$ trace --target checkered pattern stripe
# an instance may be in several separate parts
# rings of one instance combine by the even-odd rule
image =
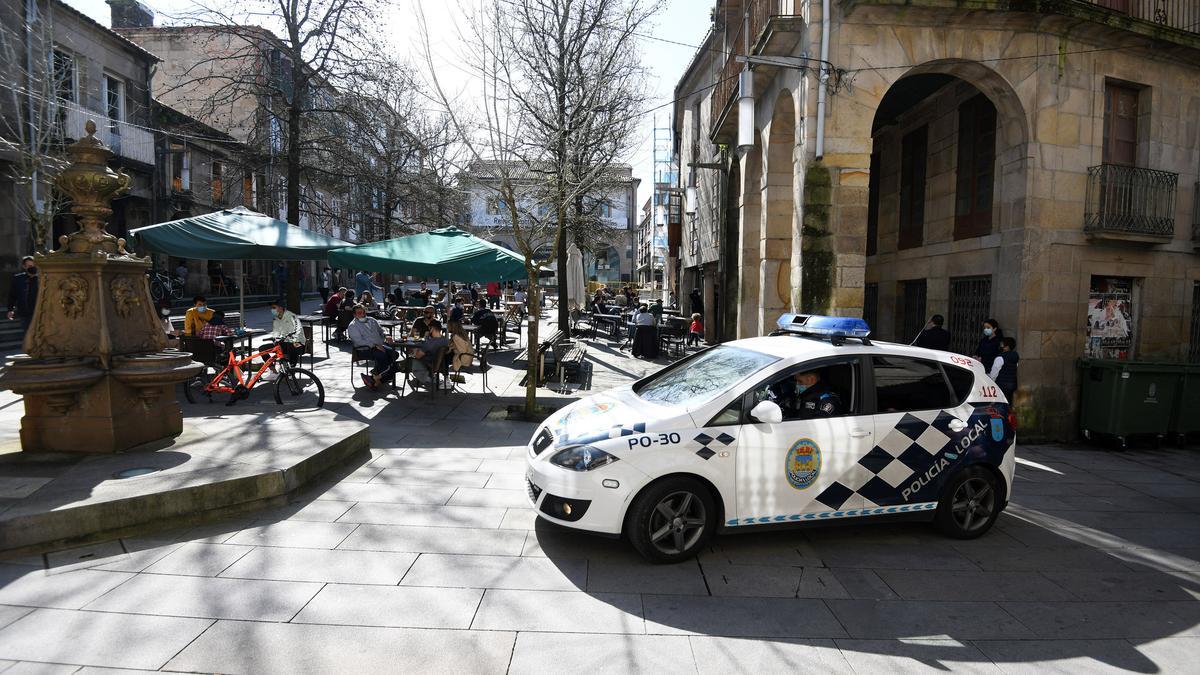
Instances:
[[[695,454],[705,460],[710,459],[718,453],[711,449],[710,444],[718,443],[722,446],[727,446],[737,439],[727,433],[723,432],[717,436],[713,437],[703,433],[698,434],[693,440],[701,445]]]
[[[814,498],[819,502],[837,511],[853,496],[857,495],[865,499],[865,508],[905,503],[901,491],[929,468],[942,451],[952,443],[956,433],[950,429],[950,423],[955,420],[966,421],[972,411],[954,410],[960,416],[942,410],[906,413],[889,432],[877,439],[877,444],[850,469]]]
[[[646,423],[642,422],[628,425],[620,424],[604,430],[576,438],[563,439],[573,444],[577,444],[590,443],[598,441],[644,433],[646,428]]]

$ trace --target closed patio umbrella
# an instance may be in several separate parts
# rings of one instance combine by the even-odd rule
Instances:
[[[584,277],[583,258],[581,251],[576,245],[572,244],[567,253],[566,269],[567,279],[567,290],[569,306],[573,306],[581,309],[587,304],[587,291]]]

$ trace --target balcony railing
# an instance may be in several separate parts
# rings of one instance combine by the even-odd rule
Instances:
[[[734,36],[725,43],[731,52],[723,66],[711,100],[711,119],[715,121],[719,119],[724,109],[738,89],[738,73],[744,68],[745,64],[737,62],[733,55],[745,55],[745,36],[742,32],[748,28],[749,41],[752,49],[772,17],[791,11],[784,0],[744,0],[744,6],[748,12],[748,27],[740,14],[736,19],[731,19],[725,29],[726,33]]]
[[[1192,235],[1193,243],[1200,248],[1200,180],[1194,184],[1194,191],[1192,203]]]
[[[1194,0],[1079,0],[1084,3],[1098,6],[1135,19],[1193,33],[1200,33],[1200,4]]]
[[[1172,238],[1174,231],[1174,211],[1178,174],[1164,171],[1108,164],[1088,168],[1088,179],[1084,228],[1085,232],[1095,235],[1116,235],[1120,238],[1140,239]]]
[[[63,104],[65,115],[63,119],[63,133],[67,138],[78,139],[86,137],[85,125],[88,119],[95,121],[97,127],[95,136],[118,156],[151,166],[155,165],[154,139],[151,132],[124,122],[116,122],[108,119],[106,115],[85,109],[73,104]]]

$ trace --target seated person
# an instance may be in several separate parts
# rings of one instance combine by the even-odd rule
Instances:
[[[427,306],[422,310],[422,315],[414,321],[411,328],[411,332],[414,337],[424,337],[429,330],[429,325],[436,320],[436,310],[434,306]]]
[[[460,322],[452,320],[447,323],[447,336],[449,340],[449,346],[451,357],[450,367],[455,373],[456,381],[462,382],[461,376],[457,375],[458,371],[471,365],[475,354],[468,335]]]
[[[464,312],[462,300],[459,296],[453,299],[453,304],[450,310],[448,318],[449,322],[457,322],[461,323],[464,317]]]
[[[370,373],[363,373],[361,377],[365,385],[372,389],[377,389],[379,385],[393,376],[394,365],[399,357],[399,353],[392,345],[393,339],[387,336],[378,322],[367,315],[365,307],[358,305],[354,311],[354,318],[347,330],[354,349],[373,358],[376,366]]]
[[[335,317],[337,316],[344,297],[348,290],[344,287],[340,287],[332,294],[331,294],[322,309],[322,314],[327,317]]]
[[[165,300],[159,302],[159,309],[161,317],[163,329],[166,335],[168,348],[177,348],[179,345],[179,331],[175,329],[170,319],[170,304]]]
[[[232,335],[233,331],[224,323],[224,312],[221,310],[214,310],[212,317],[208,323],[201,329],[198,337],[211,340],[216,340],[216,338]],[[224,345],[218,341],[219,351],[223,351]]]
[[[650,313],[654,316],[655,323],[661,323],[663,311],[663,307],[661,299],[656,299],[650,304],[649,309]]]
[[[272,320],[272,332],[264,346],[268,346],[273,343],[279,345],[287,359],[288,363],[293,366],[298,365],[301,356],[304,352],[305,344],[305,336],[303,328],[295,314],[286,309],[281,300],[273,300],[270,305]]]
[[[780,407],[783,413],[784,420],[808,419],[841,415],[847,410],[840,396],[823,382],[821,370],[802,371],[769,386],[771,396]]]
[[[380,307],[373,297],[372,293],[369,291],[364,291],[360,297],[358,304],[364,307],[369,312],[378,311]]]
[[[191,336],[198,336],[201,330],[213,316],[213,310],[207,308],[205,297],[199,295],[194,297],[194,306],[188,309],[185,314],[184,329],[184,335]]]
[[[649,307],[645,304],[641,304],[635,311],[632,317],[632,322],[639,326],[652,326],[656,324],[655,316],[649,311]]]
[[[437,365],[436,360],[440,351],[449,347],[449,339],[442,334],[442,324],[435,319],[427,324],[428,334],[420,346],[413,351],[413,360],[412,377],[410,381],[411,386],[429,388],[433,382],[433,378]]]

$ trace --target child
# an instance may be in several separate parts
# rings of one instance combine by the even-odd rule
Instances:
[[[1001,339],[1000,352],[994,359],[989,375],[994,380],[1011,405],[1017,386],[1017,372],[1019,360],[1019,355],[1016,351],[1016,342],[1014,338],[1005,337]]]
[[[704,330],[700,313],[693,313],[688,335],[687,340],[687,345],[699,345],[703,337]]]

